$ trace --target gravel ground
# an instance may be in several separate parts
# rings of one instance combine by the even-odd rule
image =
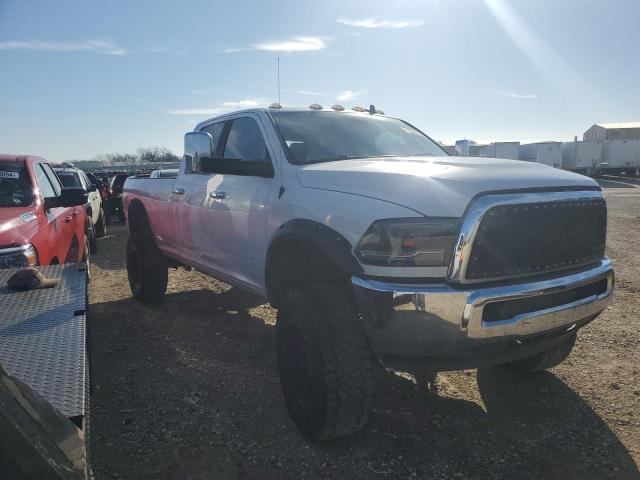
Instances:
[[[640,333],[637,326],[640,309],[640,189],[609,183],[606,190],[610,211],[608,253],[615,262],[617,277],[615,301],[598,319],[580,331],[576,348],[566,362],[548,372],[526,378],[494,369],[439,373],[435,390],[418,387],[410,376],[380,370],[377,374],[377,398],[371,420],[362,431],[350,437],[313,445],[300,436],[286,413],[278,381],[274,349],[275,312],[257,298],[195,272],[171,271],[167,299],[158,306],[148,307],[131,300],[124,263],[127,232],[123,226],[111,226],[108,237],[99,241],[99,253],[93,257],[89,318],[93,384],[91,423],[94,473],[97,479],[293,479],[316,478],[361,479],[493,478],[622,479],[640,478]]]

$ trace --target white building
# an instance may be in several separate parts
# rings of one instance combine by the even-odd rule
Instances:
[[[595,124],[586,131],[583,136],[583,141],[595,141],[618,140],[640,140],[640,122],[629,122],[625,123],[601,123]]]

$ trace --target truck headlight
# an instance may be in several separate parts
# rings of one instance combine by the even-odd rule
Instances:
[[[38,258],[36,250],[31,244],[28,244],[17,247],[12,247],[0,249],[0,268],[16,268],[34,266],[38,264]]]
[[[425,267],[448,266],[452,255],[460,224],[460,218],[409,218],[380,220],[373,223],[361,238],[355,250],[356,255],[362,263],[370,265],[396,267]]]

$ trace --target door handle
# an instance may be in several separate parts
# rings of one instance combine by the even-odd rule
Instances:
[[[214,191],[210,193],[210,197],[214,199],[225,199],[227,196],[228,195],[224,192],[220,191]]]
[[[72,217],[75,217],[79,214],[77,213],[79,212],[75,211],[73,212],[72,213]]]
[[[185,193],[185,189],[180,187],[178,187],[173,189],[173,193],[177,195],[181,195]]]
[[[72,221],[72,217],[70,216],[68,216],[64,218],[64,222],[66,223],[70,223]]]

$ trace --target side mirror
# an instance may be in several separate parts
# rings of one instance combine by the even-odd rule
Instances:
[[[207,161],[213,159],[213,138],[209,133],[203,132],[188,132],[184,138],[184,155],[188,170],[195,172],[203,172],[202,165],[203,160]]]
[[[87,191],[90,193],[93,192],[97,191],[98,188],[96,184],[90,184]]]
[[[58,207],[72,207],[86,204],[88,200],[88,195],[86,190],[81,187],[71,187],[67,188],[63,188],[60,196],[44,198],[44,206],[46,210]]]
[[[63,188],[60,197],[58,197],[60,201],[60,206],[65,207],[70,207],[83,205],[87,203],[88,199],[87,191],[81,187],[73,187],[71,188]]]

